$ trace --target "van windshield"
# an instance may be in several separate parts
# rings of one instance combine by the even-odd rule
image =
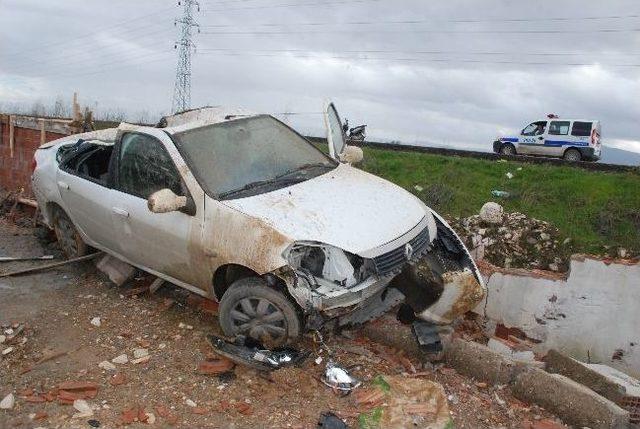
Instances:
[[[206,126],[178,133],[175,136],[179,148],[204,190],[211,196],[220,199],[230,199],[250,196],[271,191],[313,178],[335,168],[338,164],[290,128],[274,118],[267,115],[263,115]]]

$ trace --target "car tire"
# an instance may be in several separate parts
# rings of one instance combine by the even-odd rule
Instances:
[[[267,347],[273,347],[296,341],[301,334],[302,326],[297,307],[286,295],[267,285],[265,281],[257,277],[247,277],[235,281],[222,296],[219,308],[219,323],[225,335],[232,337],[239,335],[244,335],[260,341]]]
[[[570,148],[565,151],[563,158],[568,161],[574,162],[582,160],[582,156],[580,152],[576,149],[574,149]]]
[[[516,149],[514,145],[510,143],[505,143],[507,144],[503,144],[500,148],[500,154],[503,155],[507,155],[512,156],[517,154]]]
[[[88,247],[80,235],[77,229],[71,220],[63,210],[58,208],[53,211],[52,218],[53,228],[59,245],[65,256],[70,259],[88,254]]]

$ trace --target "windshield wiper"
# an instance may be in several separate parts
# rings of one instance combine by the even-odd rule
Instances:
[[[252,182],[249,183],[240,188],[224,192],[217,196],[222,199],[230,196],[267,185],[276,183],[283,182],[285,178],[281,176],[279,176],[270,179]],[[294,183],[301,179],[298,178],[290,178],[285,181]]]
[[[313,168],[333,168],[333,166],[322,163],[308,163],[269,179],[251,182],[238,189],[223,192],[217,196],[222,199],[232,195],[238,194],[250,190],[271,184],[284,182],[292,184],[306,179],[295,175],[298,173],[302,173]]]

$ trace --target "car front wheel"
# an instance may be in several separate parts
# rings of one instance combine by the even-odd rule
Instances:
[[[87,254],[88,248],[71,220],[62,209],[56,209],[53,214],[53,228],[58,242],[61,249],[65,255],[69,259],[81,256]]]
[[[244,335],[260,341],[267,347],[273,347],[294,341],[301,335],[301,324],[296,307],[284,294],[268,286],[261,278],[253,277],[247,277],[235,281],[224,294],[220,302],[219,313],[219,321],[224,334],[231,337],[238,335]]]
[[[500,154],[505,155],[514,155],[516,154],[516,150],[514,145],[510,144],[505,144],[501,146],[500,150]]]

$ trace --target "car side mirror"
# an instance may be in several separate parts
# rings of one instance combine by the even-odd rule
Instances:
[[[364,156],[361,148],[356,146],[346,145],[343,151],[339,156],[340,161],[345,163],[352,164],[357,164],[363,161]]]
[[[177,196],[172,190],[165,188],[151,194],[147,200],[147,204],[150,211],[154,213],[165,213],[182,210],[187,207],[187,196]]]

